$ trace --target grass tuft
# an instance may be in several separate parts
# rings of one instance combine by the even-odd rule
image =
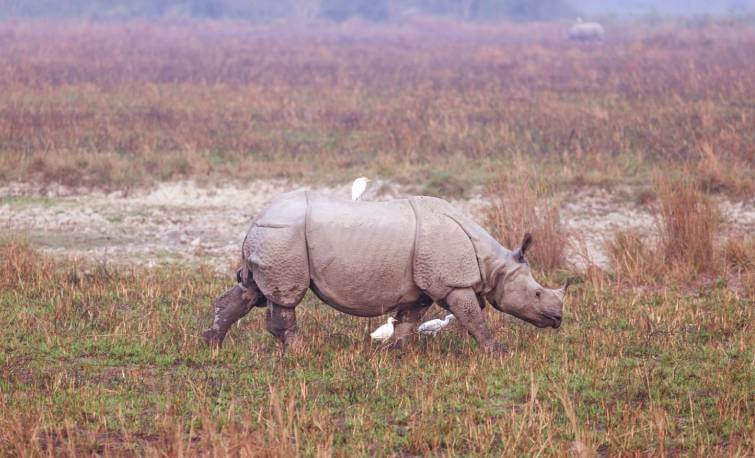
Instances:
[[[489,187],[488,192],[491,204],[486,211],[486,224],[492,235],[505,246],[515,250],[520,244],[525,233],[531,232],[535,243],[528,252],[528,259],[536,268],[546,271],[553,271],[565,266],[565,249],[567,242],[567,232],[561,221],[559,203],[544,182],[536,178],[524,162],[519,161],[513,170],[500,174]]]
[[[617,281],[621,283],[638,284],[655,282],[661,273],[662,261],[647,243],[647,235],[635,230],[624,230],[616,232],[606,243],[606,252],[610,263],[617,276]]]
[[[687,272],[697,273],[715,270],[717,262],[714,253],[714,241],[720,217],[718,210],[709,198],[689,176],[674,178],[658,174],[655,180],[658,191],[657,214],[659,225],[659,253],[663,258],[669,270],[679,269],[683,274]]]

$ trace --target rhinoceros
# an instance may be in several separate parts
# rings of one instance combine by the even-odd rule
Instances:
[[[516,251],[507,250],[481,227],[441,198],[418,196],[382,202],[341,200],[305,190],[279,195],[254,219],[243,242],[241,266],[237,272],[237,284],[215,300],[213,326],[202,334],[208,344],[220,346],[229,328],[254,307],[266,307],[267,330],[287,346],[299,346],[295,310],[309,288],[325,303],[344,313],[364,317],[395,313],[397,322],[393,338],[396,346],[405,344],[424,314],[434,302],[451,312],[486,352],[503,352],[506,348],[494,341],[482,313],[487,300],[495,308],[538,326],[558,328],[561,324],[563,299],[569,282],[558,289],[546,289],[534,280],[525,254],[533,239],[528,233]]]
[[[569,30],[569,38],[573,40],[584,41],[595,41],[602,40],[604,35],[604,28],[600,23],[594,22],[583,22],[581,18],[578,18],[577,22],[573,24]]]

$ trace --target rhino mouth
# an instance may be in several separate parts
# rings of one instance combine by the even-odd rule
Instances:
[[[530,317],[524,316],[514,313],[504,311],[495,300],[488,300],[494,308],[503,313],[508,313],[539,328],[544,328],[551,327],[555,329],[559,328],[561,324],[561,317],[557,315],[552,315],[544,313],[539,313],[537,319],[533,319]]]
[[[561,317],[556,315],[551,315],[542,313],[540,316],[544,324],[538,327],[551,327],[555,329],[559,328],[561,324]]]

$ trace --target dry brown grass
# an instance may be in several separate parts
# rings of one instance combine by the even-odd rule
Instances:
[[[687,175],[674,179],[665,174],[657,174],[655,181],[658,197],[656,210],[659,228],[659,238],[658,253],[662,258],[668,270],[678,269],[684,274],[690,273],[694,274],[703,272],[716,270],[718,264],[714,251],[714,245],[720,220],[720,214],[708,196],[703,193],[696,182]]]
[[[720,212],[710,197],[701,190],[699,182],[691,175],[684,173],[678,177],[656,173],[654,191],[658,199],[652,205],[658,226],[645,231],[635,230],[618,231],[605,244],[606,252],[619,282],[634,285],[651,285],[660,282],[690,284],[700,277],[712,278],[718,276],[728,277],[729,281],[749,283],[752,277],[755,255],[755,237],[742,235],[725,238],[719,234]]]
[[[512,164],[511,168],[494,179],[489,187],[490,205],[486,211],[486,225],[493,236],[505,246],[513,250],[517,248],[521,242],[524,234],[528,232],[532,234],[534,243],[527,256],[531,263],[540,270],[553,271],[565,266],[565,251],[567,244],[567,232],[560,219],[559,203],[543,180],[539,179],[529,164],[520,160]]]
[[[744,237],[737,237],[727,239],[723,246],[722,253],[726,267],[738,271],[745,271],[755,269],[755,235],[751,235],[748,239]]]
[[[727,272],[730,283],[734,282],[733,286],[745,297],[755,298],[755,234],[750,234],[749,237],[744,236],[728,238],[723,245],[721,255],[724,268]]]
[[[372,28],[325,27],[316,31],[259,27],[233,22],[167,23],[55,23],[18,21],[0,25],[0,178],[116,187],[186,177],[289,177],[301,180],[372,174],[423,182],[438,171],[454,177],[454,190],[485,181],[498,166],[519,155],[535,160],[540,168],[555,164],[568,170],[564,176],[573,182],[606,184],[635,179],[656,162],[697,162],[709,189],[746,193],[753,176],[753,109],[755,32],[744,24],[710,24],[696,28],[616,29],[612,39],[597,47],[563,41],[564,24],[473,26],[450,24],[424,27]]]
[[[722,160],[719,155],[711,144],[703,141],[700,145],[701,157],[694,170],[696,178],[704,191],[710,193],[725,193],[746,196],[755,192],[755,181],[751,174],[751,164],[755,159],[752,153],[744,157],[749,163],[744,163],[740,160]]]
[[[629,293],[612,282],[599,290],[587,283],[576,285],[569,295],[564,326],[557,332],[541,330],[485,309],[496,338],[508,343],[512,351],[504,360],[479,353],[465,331],[455,326],[433,339],[419,339],[401,352],[375,349],[365,337],[363,320],[343,315],[307,297],[297,311],[305,349],[300,353],[282,353],[264,329],[263,311],[255,311],[233,328],[221,352],[213,352],[200,344],[199,333],[210,321],[209,301],[231,281],[215,278],[205,269],[130,270],[91,266],[46,257],[18,243],[0,246],[0,329],[0,455],[112,455],[187,456],[191,455],[290,456],[436,455],[563,456],[571,450],[586,456],[602,450],[614,456],[670,453],[751,456],[755,427],[749,377],[752,367],[752,303],[722,288],[711,288],[689,297],[667,288],[657,292]]]
[[[652,250],[651,245],[647,243],[647,235],[635,230],[623,230],[615,233],[612,238],[606,241],[606,253],[619,283],[640,284],[651,283],[657,280],[659,275],[662,261]]]

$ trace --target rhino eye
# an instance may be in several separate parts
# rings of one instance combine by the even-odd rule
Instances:
[[[540,298],[541,297],[541,293],[540,291],[536,291],[535,295],[536,295],[537,298]]]

